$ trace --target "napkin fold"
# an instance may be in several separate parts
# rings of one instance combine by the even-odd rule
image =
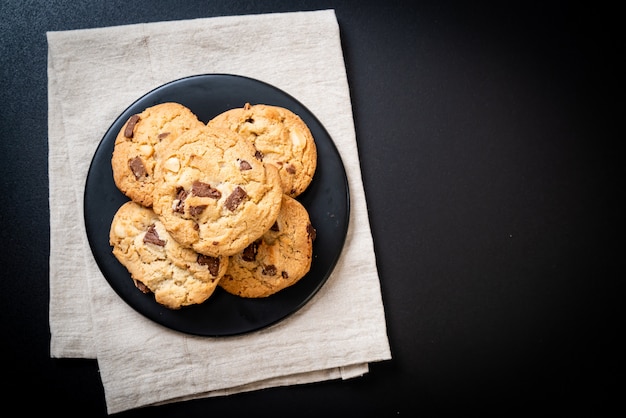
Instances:
[[[362,181],[348,85],[336,17],[333,10],[208,18],[47,33],[48,55],[50,251],[50,354],[52,358],[73,357],[97,359],[109,414],[144,406],[281,386],[360,376],[368,372],[368,363],[391,359],[382,298]],[[299,311],[271,327],[240,336],[217,338],[191,336],[163,327],[137,313],[116,295],[98,268],[88,245],[83,218],[83,192],[90,161],[103,135],[118,115],[143,94],[170,81],[194,74],[231,73],[262,80],[293,95],[318,117],[336,144],[347,172],[351,203],[349,227],[344,247],[335,269],[320,291]]]

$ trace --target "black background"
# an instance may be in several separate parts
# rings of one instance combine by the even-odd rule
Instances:
[[[0,294],[2,353],[5,366],[3,404],[27,412],[78,413],[91,417],[107,415],[96,360],[49,359],[49,207],[48,203],[46,31],[227,15],[335,8],[339,24],[353,106],[357,139],[393,359],[371,365],[367,376],[346,381],[331,381],[125,411],[118,416],[319,416],[323,414],[366,416],[435,415],[477,413],[505,416],[589,414],[602,417],[616,403],[624,373],[618,359],[623,356],[621,295],[616,286],[623,277],[623,204],[622,114],[623,72],[616,62],[624,54],[616,9],[596,3],[553,2],[327,1],[1,1],[0,6],[0,149],[2,290]]]

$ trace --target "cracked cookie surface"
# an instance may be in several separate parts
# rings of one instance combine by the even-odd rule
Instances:
[[[182,133],[192,128],[205,126],[190,109],[178,103],[168,102],[152,106],[137,114],[130,117],[121,129],[116,138],[111,161],[114,181],[117,187],[128,197],[132,200],[147,207],[151,207],[154,187],[154,169],[161,149],[174,140]]]
[[[182,246],[171,237],[157,216],[151,209],[130,201],[120,207],[114,216],[111,226],[109,238],[113,253],[120,263],[126,267],[138,288],[145,293],[152,292],[157,302],[171,309],[175,309],[204,302],[212,295],[227,268],[228,257],[209,257]]]
[[[235,295],[248,298],[257,298],[269,296],[298,282],[310,269],[312,258],[312,249],[315,236],[315,230],[311,224],[308,212],[302,204],[284,194],[280,212],[275,223],[262,237],[251,244],[240,253],[230,257],[227,272],[220,281],[218,285],[228,292]]]
[[[278,215],[282,198],[279,173],[275,167],[260,160],[257,151],[252,144],[242,139],[239,134],[231,130],[205,126],[184,132],[164,150],[155,168],[156,187],[153,197],[153,207],[168,231],[181,244],[208,256],[229,256],[240,252],[270,228]]]
[[[306,189],[312,180],[317,166],[317,151],[314,139],[308,127],[300,117],[291,111],[282,107],[263,104],[251,105],[247,102],[244,107],[231,109],[216,116],[208,122],[209,126],[225,127],[237,132],[253,144],[260,153],[264,162],[272,164],[278,168],[281,180],[281,186],[284,193],[292,197],[296,197]]]

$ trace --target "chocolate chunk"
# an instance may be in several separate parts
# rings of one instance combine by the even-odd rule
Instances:
[[[254,155],[257,160],[262,161],[263,161],[264,154],[260,151],[256,150]]]
[[[288,164],[286,168],[286,170],[289,174],[293,174],[292,175],[296,173],[296,170],[294,166],[290,164]]]
[[[239,166],[240,170],[243,171],[252,169],[252,167],[247,161],[243,160],[241,160]]]
[[[205,209],[206,209],[208,205],[199,205],[197,206],[189,206],[189,212],[191,216],[196,217],[203,213]]]
[[[208,197],[218,199],[221,197],[221,192],[210,185],[199,181],[194,181],[192,185],[191,193],[196,196],[201,197]]]
[[[184,202],[187,196],[187,192],[185,191],[183,187],[178,187],[176,191],[177,195],[177,199],[178,201],[174,209],[174,212],[180,213],[184,213]]]
[[[252,118],[248,118],[244,121],[247,123],[253,124],[254,123],[254,119]]]
[[[230,211],[234,211],[247,196],[247,192],[239,186],[237,186],[231,194],[225,201],[225,205]]]
[[[258,242],[256,241],[249,245],[243,250],[242,255],[242,259],[245,261],[251,262],[255,260],[258,250]]]
[[[141,158],[137,156],[138,157],[136,157],[129,161],[129,166],[134,175],[137,181],[138,180],[147,175],[144,164]]]
[[[310,223],[308,224],[307,224],[306,228],[308,236],[311,240],[311,241],[315,241],[316,237],[316,231]]]
[[[143,242],[146,243],[151,243],[155,245],[163,247],[166,243],[166,241],[160,239],[158,233],[155,228],[155,224],[151,224],[148,228],[145,235],[144,234]]]
[[[278,232],[279,231],[279,227],[277,222],[274,222],[274,223],[270,229],[272,231]]]
[[[207,266],[211,275],[215,276],[219,273],[220,259],[216,257],[213,257],[205,255],[199,254],[197,260],[198,264]]]
[[[284,271],[283,272],[282,270],[281,275],[284,279],[288,279],[289,277],[288,272]]]
[[[147,294],[151,293],[151,290],[142,282],[138,280],[134,279],[133,280],[133,281],[137,289],[139,289],[142,293]]]
[[[124,136],[127,138],[132,138],[133,136],[134,127],[139,120],[139,116],[140,115],[136,114],[132,116],[131,116],[125,128],[124,132]]]
[[[277,271],[277,268],[273,265],[268,265],[263,268],[262,273],[264,275],[268,275],[272,276],[276,275]]]
[[[158,139],[161,140],[165,138],[170,135],[170,132],[163,132],[158,135]]]

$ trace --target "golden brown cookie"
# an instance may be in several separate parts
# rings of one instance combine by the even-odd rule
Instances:
[[[153,172],[159,153],[160,148],[176,139],[179,135],[189,129],[204,125],[189,108],[177,103],[169,102],[149,107],[142,112],[131,117],[117,135],[111,160],[115,185],[131,200],[148,207],[152,207],[152,197],[154,186]]]
[[[276,222],[260,239],[255,241],[240,253],[229,258],[229,266],[225,275],[220,281],[218,285],[228,292],[242,297],[251,298],[267,297],[298,282],[310,269],[312,258],[312,245],[315,238],[315,230],[311,224],[308,212],[305,207],[296,200],[284,194],[281,209]]]
[[[252,144],[242,139],[238,132],[204,126],[184,133],[164,150],[155,170],[155,189],[153,207],[167,229],[176,240],[202,254],[213,256],[229,256],[241,251],[270,228],[278,216],[282,195],[279,176],[275,167],[265,164],[255,156],[256,150]]]
[[[286,108],[262,104],[251,105],[247,103],[243,108],[237,108],[225,111],[208,122],[209,126],[225,127],[237,132],[254,144],[262,157],[263,161],[275,165],[279,170],[283,192],[292,197],[296,197],[306,189],[312,180],[317,164],[317,151],[314,139],[308,127],[300,117]]]
[[[128,270],[137,287],[144,292],[152,291],[157,302],[171,309],[178,309],[184,306],[203,303],[212,295],[219,281],[227,269],[228,257],[211,257],[199,254],[191,249],[183,247],[172,238],[153,211],[134,202],[130,201],[120,207],[114,216],[111,226],[109,238],[113,254]]]

